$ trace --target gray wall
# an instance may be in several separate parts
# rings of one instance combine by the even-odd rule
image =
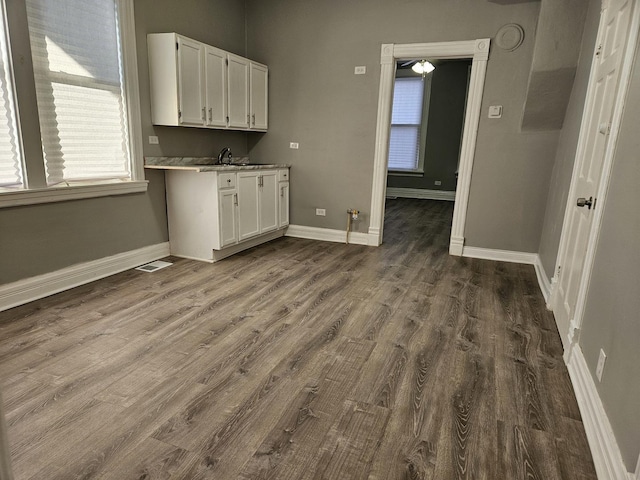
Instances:
[[[578,66],[573,89],[571,94],[563,127],[561,132],[550,184],[546,211],[539,249],[539,254],[545,271],[549,278],[553,277],[558,251],[568,192],[574,163],[585,100],[600,16],[600,0],[590,0],[582,41]]]
[[[558,132],[521,134],[519,129],[533,50],[535,27],[540,6],[538,2],[504,6],[474,0],[414,2],[312,0],[247,0],[248,55],[270,65],[270,131],[262,139],[248,142],[254,158],[292,163],[291,220],[293,224],[344,229],[344,210],[356,207],[364,212],[356,227],[357,231],[368,231],[380,68],[380,44],[385,43],[407,43],[473,39],[492,36],[506,23],[519,23],[525,30],[524,44],[514,52],[502,51],[494,46],[489,61],[465,236],[468,245],[533,252],[538,249],[548,185],[558,136]],[[490,104],[504,105],[504,116],[499,120],[486,119],[487,109]],[[367,65],[367,74],[354,76],[355,65]],[[327,208],[327,217],[315,217],[315,207]],[[289,141],[300,142],[300,150],[289,150]]]
[[[419,176],[407,176],[387,175],[387,187],[393,187],[453,191],[456,189],[456,172],[458,164],[466,95],[470,62],[464,61],[449,61],[438,64],[437,68],[432,72],[431,91],[428,110],[426,144],[423,153],[425,157],[424,164],[424,174]],[[439,187],[433,183],[439,179],[442,183]]]
[[[640,235],[640,218],[637,207],[640,202],[640,163],[637,156],[640,151],[640,137],[637,132],[640,121],[640,49],[636,52],[635,65],[613,163],[613,169],[601,227],[580,340],[580,344],[606,410],[628,471],[634,471],[640,452],[640,417],[638,413],[640,394],[640,299],[638,283],[640,268],[640,251],[637,246]],[[604,349],[607,359],[601,384],[594,378],[600,348]]]
[[[155,171],[147,171],[146,176],[150,183],[148,193],[11,208],[0,208],[0,284],[6,283],[49,272],[68,266],[167,241],[167,234],[164,173]],[[146,33],[174,31],[243,55],[245,51],[245,2],[234,0],[191,0],[187,2],[175,2],[171,0],[136,0],[135,6],[143,133],[145,155],[184,155],[209,156],[227,144],[238,154],[247,152],[247,134],[239,132],[221,132],[181,128],[153,127],[150,119],[149,86],[146,47]],[[35,103],[24,2],[17,0],[9,0],[7,5],[13,44],[12,48],[15,59],[26,58],[25,62],[16,61],[16,80],[23,122],[22,126],[26,155],[38,155],[41,150],[38,124],[33,111]],[[147,135],[158,135],[160,146],[147,145]]]

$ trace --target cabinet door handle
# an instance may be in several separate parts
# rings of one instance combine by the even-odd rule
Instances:
[[[205,121],[206,121],[206,110],[204,106],[202,109],[202,120]]]
[[[234,205],[238,206],[238,195],[236,192],[234,195]]]
[[[212,122],[212,107],[210,107],[209,110],[209,121]]]
[[[255,114],[256,113],[252,114],[252,125],[254,125],[254,127],[256,123],[255,120]]]
[[[284,186],[282,186],[280,190],[281,190],[280,195],[282,197],[284,197]]]

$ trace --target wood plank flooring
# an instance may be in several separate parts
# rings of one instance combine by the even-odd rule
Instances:
[[[453,204],[445,202],[399,199],[388,201],[384,245],[379,248],[283,238],[212,265],[174,258],[175,265],[151,274],[131,270],[0,314],[0,378],[16,479],[223,479],[382,479],[596,480],[595,472],[552,315],[545,309],[532,266],[450,257],[447,253]]]

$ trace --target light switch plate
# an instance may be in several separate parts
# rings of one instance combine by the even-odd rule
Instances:
[[[501,118],[503,109],[502,105],[494,105],[489,107],[489,113],[488,117],[491,118]]]
[[[156,145],[160,144],[159,143],[159,139],[158,136],[149,136],[148,141],[149,139],[149,144]]]
[[[299,143],[295,142],[290,142],[290,148],[293,149],[299,149]]]
[[[366,74],[366,66],[356,66],[355,69],[354,73],[357,75],[362,75]]]

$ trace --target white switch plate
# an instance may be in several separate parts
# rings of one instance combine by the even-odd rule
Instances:
[[[354,73],[357,75],[362,75],[366,74],[366,66],[356,66],[355,69]]]
[[[489,107],[489,112],[488,117],[491,118],[501,118],[503,109],[502,105],[494,105]]]
[[[439,186],[443,183],[439,180],[435,180],[434,183],[434,185]]]
[[[159,143],[159,139],[158,136],[149,136],[148,141],[149,139],[149,144],[156,145],[160,144]]]
[[[603,371],[605,364],[606,359],[606,355],[602,348],[601,350],[600,348],[600,352],[596,369],[596,376],[599,382],[600,381],[602,380]]]
[[[319,216],[326,216],[326,209],[318,208],[316,208],[316,215]]]
[[[290,142],[290,148],[293,149],[299,149],[299,143],[295,142]]]

